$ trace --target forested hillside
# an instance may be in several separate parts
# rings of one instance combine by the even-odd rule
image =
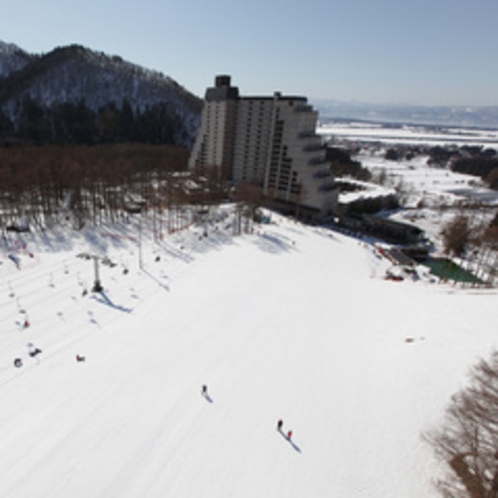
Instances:
[[[13,45],[0,43],[0,140],[4,142],[12,140],[32,143],[62,143],[91,144],[125,142],[136,142],[156,144],[191,145],[199,122],[202,101],[172,79],[160,73],[148,70],[125,61],[119,57],[96,52],[77,45],[59,47],[44,55],[29,55]]]

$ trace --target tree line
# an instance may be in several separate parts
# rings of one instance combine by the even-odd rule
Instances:
[[[253,221],[258,219],[258,208],[264,203],[261,188],[254,185],[242,184],[235,187],[227,183],[217,166],[205,165],[193,171],[187,169],[189,151],[186,147],[172,146],[154,146],[143,144],[110,144],[95,146],[57,146],[53,145],[0,147],[0,229],[18,231],[35,229],[44,230],[53,226],[64,225],[74,229],[82,229],[87,223],[97,226],[109,222],[119,222],[130,214],[146,212],[152,217],[154,237],[158,236],[161,231],[161,213],[167,213],[167,231],[171,232],[183,226],[185,218],[203,219],[207,226],[213,208],[226,200],[234,201],[236,210],[236,222],[234,226],[234,234],[252,230]]]
[[[127,201],[127,197],[144,199],[150,206],[172,200],[174,196],[165,193],[166,177],[170,178],[175,172],[185,170],[188,156],[188,148],[173,146],[152,146],[141,144],[120,144],[96,146],[22,146],[0,147],[0,206],[1,220],[5,226],[22,224],[22,220],[26,219],[42,228],[65,217],[71,220],[75,228],[80,228],[88,221],[98,224],[105,220],[114,221],[128,205],[133,206],[136,201]]]
[[[337,177],[349,176],[356,179],[364,181],[370,181],[372,176],[370,172],[367,168],[363,167],[361,163],[352,159],[350,151],[339,147],[327,146],[326,149],[326,159],[330,164],[330,169],[336,178]]]
[[[145,108],[133,107],[127,98],[123,100],[121,106],[111,102],[101,107],[96,111],[92,110],[83,99],[75,103],[68,102],[45,106],[26,95],[16,106],[15,119],[10,117],[5,111],[0,110],[0,143],[22,142],[32,144],[75,144],[86,145],[129,142],[138,143],[180,145],[188,144],[191,138],[190,132],[171,104],[165,101],[143,107]]]
[[[498,211],[490,221],[482,215],[479,206],[476,206],[466,214],[462,211],[458,213],[442,227],[441,234],[444,253],[451,257],[455,257],[472,264],[472,271],[491,286],[497,277],[498,263]]]
[[[452,171],[468,174],[480,177],[488,184],[490,188],[498,190],[498,158],[486,156],[479,156],[475,157],[461,158],[452,163],[451,166]]]

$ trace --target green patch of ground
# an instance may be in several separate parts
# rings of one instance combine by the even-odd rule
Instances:
[[[429,267],[432,274],[444,280],[452,280],[457,282],[481,284],[484,283],[471,272],[463,268],[447,258],[428,258],[423,264]]]

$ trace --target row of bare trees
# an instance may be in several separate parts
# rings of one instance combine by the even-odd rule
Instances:
[[[250,230],[250,220],[254,220],[258,208],[263,202],[261,188],[254,185],[245,184],[229,189],[218,167],[206,165],[193,171],[187,171],[188,150],[182,147],[168,146],[152,146],[140,144],[122,144],[99,146],[62,146],[0,147],[0,222],[4,227],[34,224],[41,228],[59,223],[70,224],[74,228],[80,228],[89,222],[96,225],[106,222],[115,222],[128,213],[147,211],[151,212],[154,234],[159,234],[163,230],[161,212],[167,211],[167,231],[172,232],[182,225],[187,206],[195,206],[196,213],[208,212],[212,206],[228,199],[236,202],[239,212],[237,233]]]
[[[125,145],[109,146],[72,146],[8,147],[0,148],[0,208],[1,218],[5,225],[21,223],[24,218],[43,227],[59,220],[62,216],[71,217],[78,227],[88,221],[98,224],[105,220],[114,221],[122,212],[127,193],[132,193],[150,202],[159,203],[158,196],[153,195],[154,186],[164,185],[167,175],[173,172],[184,170],[188,153],[187,149],[169,146]]]
[[[444,253],[449,256],[465,259],[472,265],[473,272],[485,280],[488,284],[493,285],[497,275],[498,265],[498,212],[491,222],[476,217],[475,213],[480,211],[476,208],[467,212],[460,212],[448,222],[443,227],[441,231]]]

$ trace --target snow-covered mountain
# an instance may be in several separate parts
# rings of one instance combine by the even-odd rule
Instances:
[[[0,40],[0,81],[9,76],[12,72],[20,70],[28,64],[33,58],[33,57],[14,44],[5,43]]]
[[[181,130],[171,140],[176,143],[188,144],[192,141],[200,118],[201,100],[170,78],[162,74],[128,62],[117,56],[111,56],[76,45],[61,47],[41,56],[30,56],[15,46],[2,43],[0,47],[0,72],[4,77],[0,81],[0,110],[10,122],[14,134],[18,133],[23,117],[33,121],[31,114],[42,115],[42,128],[53,130],[61,118],[60,108],[81,108],[97,116],[105,110],[110,110],[120,115],[126,111],[136,119],[146,113],[157,115],[156,122],[172,120],[176,130]],[[33,106],[39,111],[33,112]]]

